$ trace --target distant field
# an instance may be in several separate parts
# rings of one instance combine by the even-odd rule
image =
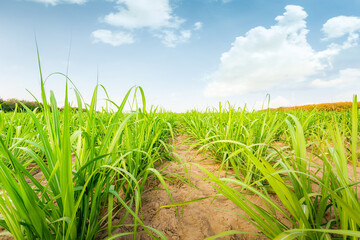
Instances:
[[[351,102],[334,102],[336,103],[332,103],[312,104],[299,106],[289,107],[284,107],[274,108],[277,110],[287,111],[294,110],[299,110],[297,109],[304,110],[310,110],[317,109],[323,111],[342,111],[347,110],[352,108],[353,103]],[[358,109],[360,106],[360,102],[357,103]]]
[[[297,106],[290,107],[286,107],[270,108],[272,110],[286,111],[297,110],[310,110],[310,111],[315,109],[323,111],[341,111],[348,110],[352,108],[353,104],[352,102],[333,102],[335,103],[330,103],[312,104]],[[0,98],[0,105],[2,110],[6,112],[15,110],[16,106],[20,109],[25,109],[18,103],[21,102],[27,107],[33,111],[36,107],[37,108],[41,109],[39,103],[31,101],[24,100],[12,99],[4,100]],[[357,103],[358,108],[360,108],[360,102]]]

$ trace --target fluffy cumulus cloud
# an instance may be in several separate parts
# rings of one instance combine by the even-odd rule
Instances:
[[[329,44],[325,50],[321,51],[315,51],[310,45],[307,40],[308,30],[306,26],[306,20],[307,14],[301,6],[289,5],[285,7],[284,14],[275,18],[276,24],[268,28],[260,26],[252,29],[243,36],[237,37],[233,43],[230,50],[222,54],[218,70],[209,76],[210,81],[205,89],[204,94],[208,96],[228,96],[261,90],[267,90],[271,88],[290,84],[296,82],[302,82],[307,80],[312,76],[319,74],[332,67],[332,59],[341,52],[341,50],[355,46],[358,41],[358,37],[356,33],[359,30],[358,25],[354,26],[344,20],[342,25],[342,21],[336,18],[330,20],[324,25],[323,30],[327,38],[339,37],[348,34],[348,38],[341,44]],[[338,26],[337,30],[333,30],[332,25]]]
[[[354,34],[358,31],[360,30],[360,19],[359,17],[351,16],[337,16],[339,17],[334,17],[328,20],[323,26],[322,30],[325,34],[326,35],[326,39],[336,38],[341,37],[347,34]]]
[[[342,37],[347,36],[345,41],[342,44],[330,43],[326,50],[319,52],[319,57],[327,59],[329,65],[332,66],[332,61],[334,56],[338,55],[341,51],[358,45],[359,38],[360,24],[360,17],[337,16],[339,17],[334,17],[328,20],[323,26],[322,30],[325,36],[324,41],[327,41]]]
[[[104,17],[104,21],[109,24],[114,26],[123,27],[129,29],[148,27],[150,28],[157,29],[165,27],[169,27],[176,28],[180,26],[184,21],[184,20],[180,18],[173,14],[168,0],[155,0],[151,1],[145,0],[117,0],[117,11],[109,14]]]
[[[94,43],[101,42],[109,44],[113,46],[119,46],[125,44],[130,44],[134,42],[133,36],[131,34],[123,32],[113,32],[108,30],[102,29],[100,29],[93,32],[92,33],[93,41]]]
[[[48,5],[52,5],[54,6],[56,5],[65,3],[66,4],[83,4],[87,2],[87,0],[30,0],[34,2],[43,3]]]
[[[195,23],[193,29],[183,29],[182,24],[186,21],[173,13],[169,0],[154,0],[150,1],[146,0],[118,0],[116,3],[115,11],[108,14],[102,19],[103,22],[126,31],[132,31],[145,28],[154,36],[161,39],[164,44],[169,47],[174,47],[189,40],[193,31],[197,31],[202,27],[202,23],[199,22]]]

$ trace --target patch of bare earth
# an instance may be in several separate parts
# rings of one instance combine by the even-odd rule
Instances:
[[[143,208],[142,217],[144,224],[163,232],[169,240],[198,240],[231,230],[235,230],[260,234],[257,228],[236,214],[245,214],[242,210],[225,197],[209,198],[178,207],[179,216],[177,216],[174,207],[168,208],[161,208],[161,206],[173,204],[165,190],[153,190],[147,192],[143,195],[142,208]],[[216,195],[217,192],[208,182],[202,179],[208,176],[196,165],[197,163],[215,175],[217,175],[221,164],[216,163],[207,156],[203,154],[199,154],[197,150],[191,150],[190,144],[185,142],[189,136],[181,135],[176,137],[175,142],[174,154],[178,156],[178,161],[169,162],[166,170],[167,176],[176,175],[181,175],[192,184],[188,184],[178,179],[167,183],[175,203],[179,203]],[[267,238],[251,235],[240,234],[236,235],[228,236],[219,239],[265,239]],[[263,206],[261,199],[257,196],[252,195],[248,195],[248,199],[257,204]],[[150,186],[154,189],[164,188],[161,183]],[[151,239],[151,237],[139,234],[138,239]],[[120,239],[133,239],[129,235]],[[226,173],[222,172],[220,176],[224,177]],[[121,232],[124,229],[119,229],[115,231]]]

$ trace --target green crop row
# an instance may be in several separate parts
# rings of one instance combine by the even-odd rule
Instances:
[[[201,151],[205,151],[221,164],[221,171],[228,171],[228,178],[220,178],[203,168],[216,190],[229,199],[246,213],[241,216],[258,228],[262,235],[270,239],[360,239],[360,211],[358,166],[359,168],[359,155],[358,151],[359,133],[357,98],[355,94],[351,110],[339,112],[328,112],[315,109],[311,111],[293,110],[288,112],[267,110],[266,111],[250,112],[240,109],[235,109],[229,104],[202,113],[194,111],[182,115],[184,131],[198,141],[193,147],[197,147]],[[261,207],[247,199],[248,194],[255,194],[259,196],[265,207]],[[246,234],[240,231],[230,231],[221,234],[216,237],[238,233]],[[273,199],[280,199],[281,205]]]
[[[67,85],[63,111],[58,110],[57,101],[52,91],[48,97],[41,75],[41,109],[32,109],[20,102],[24,111],[18,109],[10,113],[0,112],[0,207],[1,217],[0,224],[16,239],[94,239],[100,236],[107,236],[111,239],[121,236],[133,235],[135,240],[138,230],[157,238],[165,239],[164,235],[155,229],[144,225],[139,216],[141,208],[141,197],[145,184],[155,177],[164,182],[163,178],[156,168],[162,160],[169,157],[167,145],[167,140],[172,134],[173,119],[166,113],[152,109],[147,112],[144,91],[139,87],[128,91],[121,104],[117,105],[114,111],[97,111],[97,97],[99,86],[95,88],[91,103],[85,105],[79,92],[75,90],[79,112],[69,106]],[[114,230],[125,225],[134,230],[113,235]],[[123,112],[126,102],[134,102],[133,111],[129,113]],[[113,225],[114,218],[122,214],[121,221]],[[129,218],[133,220],[132,225],[124,221]],[[35,177],[36,172],[40,172],[40,177]],[[138,108],[138,95],[141,99]]]

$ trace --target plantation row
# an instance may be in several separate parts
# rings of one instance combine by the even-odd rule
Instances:
[[[295,110],[287,112],[269,110],[257,112],[248,112],[240,109],[236,110],[228,104],[225,109],[220,105],[219,109],[202,113],[194,111],[184,114],[183,119],[187,132],[197,140],[200,151],[210,152],[215,161],[219,162],[224,170],[232,172],[236,177],[221,179],[204,169],[220,194],[228,198],[246,213],[244,217],[270,239],[332,239],[337,237],[343,239],[360,239],[360,225],[359,150],[358,145],[359,135],[357,97],[354,96],[352,110],[340,112],[328,112],[315,109],[311,111]],[[247,199],[247,194],[256,194],[264,201],[267,207],[262,208]],[[281,206],[270,196],[275,196],[281,201]],[[234,234],[233,230],[228,234]]]
[[[171,133],[172,121],[167,115],[146,110],[145,99],[141,87],[133,91],[144,99],[143,108],[124,115],[123,109],[129,98],[131,89],[115,112],[96,112],[97,87],[90,105],[83,105],[81,97],[77,92],[79,109],[86,108],[85,112],[72,110],[67,100],[67,91],[64,111],[59,112],[54,94],[50,94],[50,102],[47,102],[43,83],[42,93],[43,107],[41,112],[36,109],[32,111],[24,105],[22,105],[26,112],[0,113],[0,183],[2,191],[0,199],[0,211],[3,219],[0,223],[16,239],[93,239],[105,231],[110,237],[113,231],[124,223],[120,222],[117,226],[112,226],[112,220],[119,211],[124,211],[124,219],[131,214],[133,218],[133,231],[112,236],[131,235],[136,236],[138,229],[142,229],[150,235],[165,239],[162,233],[144,226],[139,216],[142,191],[150,176],[155,176],[163,182],[161,175],[155,168],[159,161],[168,158],[166,142]],[[33,174],[39,171],[43,174],[40,179],[36,179]]]
[[[39,109],[30,109],[25,105],[13,112],[0,111],[0,187],[2,191],[0,199],[1,225],[16,239],[87,239],[106,238],[111,239],[128,235],[135,239],[139,232],[155,239],[167,239],[163,233],[144,224],[142,218],[142,195],[151,181],[160,181],[172,200],[171,193],[168,189],[161,165],[164,160],[173,160],[170,141],[178,131],[186,133],[196,140],[194,147],[211,155],[227,173],[227,178],[220,178],[203,168],[218,193],[229,199],[246,213],[243,217],[260,230],[264,236],[270,239],[303,239],[360,238],[360,207],[357,171],[359,162],[358,145],[359,134],[357,100],[355,95],[351,110],[339,112],[328,112],[315,109],[311,111],[294,110],[287,112],[269,110],[249,113],[244,109],[236,109],[229,104],[204,112],[193,111],[182,114],[177,114],[160,111],[155,108],[147,108],[144,92],[140,87],[129,90],[121,103],[115,107],[116,111],[97,111],[97,101],[98,87],[96,87],[90,104],[85,104],[79,92],[75,91],[79,111],[71,108],[66,90],[64,110],[59,112],[54,94],[47,95],[42,81],[42,104]],[[258,194],[267,207],[261,207],[247,199],[248,194]],[[242,228],[221,235],[244,234]],[[132,112],[124,112],[124,106],[131,102]],[[126,229],[131,230],[114,233],[117,228]],[[120,221],[113,225],[114,219],[120,216]],[[275,195],[281,204],[273,201]]]

